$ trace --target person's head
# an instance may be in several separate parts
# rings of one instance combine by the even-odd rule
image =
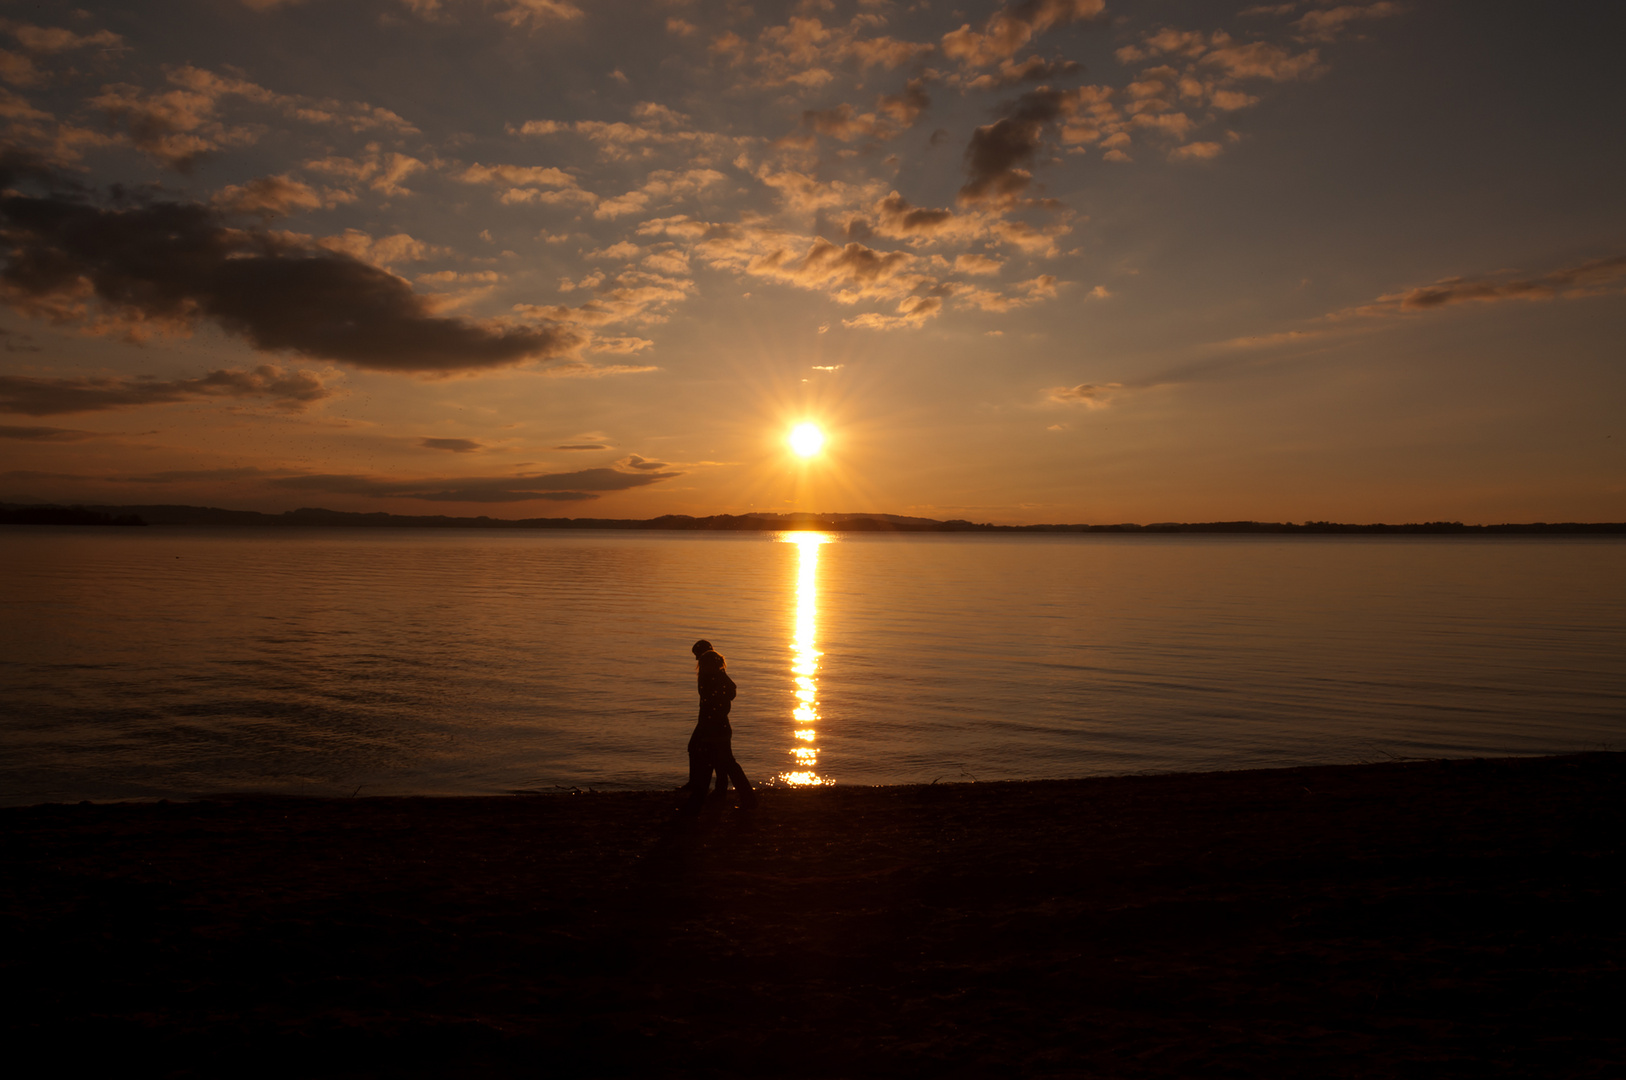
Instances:
[[[712,644],[705,639],[701,639],[692,645],[691,650],[695,657],[699,657],[713,650]]]
[[[698,669],[701,673],[722,671],[726,669],[726,662],[723,656],[714,650],[703,653],[698,656]]]

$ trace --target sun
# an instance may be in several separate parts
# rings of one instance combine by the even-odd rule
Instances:
[[[809,458],[817,454],[822,448],[825,442],[825,435],[817,425],[810,423],[802,423],[793,428],[788,437],[788,442],[795,453],[804,458]]]

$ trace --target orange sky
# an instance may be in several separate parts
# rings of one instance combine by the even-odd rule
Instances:
[[[535,516],[638,517],[776,510],[872,511],[1004,522],[1216,520],[1626,520],[1626,224],[1622,78],[1590,9],[1471,3],[981,3],[494,0],[178,0],[174,3],[0,5],[5,263],[0,275],[0,499]],[[803,462],[784,436],[803,420],[827,430],[826,452]]]

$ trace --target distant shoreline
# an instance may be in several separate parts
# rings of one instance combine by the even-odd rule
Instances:
[[[827,514],[665,515],[650,519],[540,517],[520,519],[348,512],[309,507],[277,514],[169,504],[120,505],[0,503],[0,524],[84,525],[88,526],[291,527],[517,529],[572,529],[759,532],[778,531],[820,531],[894,533],[1096,533],[1119,534],[1418,535],[1626,535],[1626,522],[1546,522],[1470,525],[1452,521],[1358,524],[1317,521],[1299,523],[1246,521],[1004,525],[881,514]]]

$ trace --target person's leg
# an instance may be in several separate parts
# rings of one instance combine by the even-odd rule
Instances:
[[[725,764],[722,766],[715,766],[716,782],[715,792],[720,795],[726,794],[729,787],[729,775]]]
[[[682,809],[685,814],[697,814],[703,806],[710,787],[711,776],[714,765],[713,756],[704,745],[696,744],[689,748],[690,780],[688,787],[689,796]]]
[[[756,795],[754,789],[730,749],[726,755],[726,759],[719,763],[719,773],[726,771],[740,795],[741,805],[748,806],[754,805],[756,801]]]
[[[692,734],[685,748],[689,759],[689,780],[677,791],[684,792],[692,792],[695,785],[694,775],[696,742],[695,738]],[[708,785],[710,780],[710,771],[708,770],[706,777]]]

